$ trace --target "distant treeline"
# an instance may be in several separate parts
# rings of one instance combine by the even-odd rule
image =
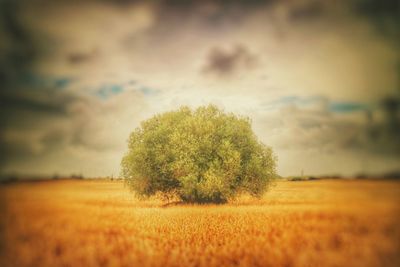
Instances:
[[[81,174],[72,174],[68,176],[64,176],[56,174],[49,176],[27,175],[14,175],[4,175],[0,176],[0,183],[3,184],[19,182],[34,182],[47,181],[66,180],[70,179],[79,180],[108,180],[112,181],[114,180],[118,181],[124,179],[120,177],[107,176],[105,177],[85,177]],[[344,176],[336,174],[334,175],[310,176],[291,176],[285,177],[279,176],[278,180],[297,181],[311,181],[315,180],[338,179],[374,179],[378,180],[379,179],[400,180],[400,171],[395,171],[382,174],[363,174],[363,173],[353,176]]]
[[[290,181],[306,181],[315,180],[336,179],[384,179],[395,180],[399,179],[400,181],[400,171],[392,171],[394,172],[390,172],[381,174],[365,174],[361,173],[354,176],[330,175],[316,176],[295,176],[283,177],[281,178]]]
[[[58,180],[63,179],[61,180],[70,179],[85,179],[83,175],[79,174],[72,174],[68,176],[61,176],[57,174],[52,175],[48,176],[44,175],[26,175],[11,174],[7,175],[1,175],[0,178],[0,183],[7,184],[5,183],[24,182],[38,182],[43,181]]]

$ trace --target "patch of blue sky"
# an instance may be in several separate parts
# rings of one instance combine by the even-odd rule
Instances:
[[[348,113],[361,111],[365,111],[370,110],[371,107],[368,104],[356,102],[331,102],[328,107],[329,111],[336,113]]]
[[[54,83],[57,88],[62,89],[66,88],[72,81],[72,79],[70,78],[64,78],[66,77],[62,78],[55,79]]]
[[[23,73],[20,77],[19,81],[21,85],[25,88],[30,89],[47,89],[51,88],[58,89],[63,89],[70,85],[72,83],[73,79],[69,77],[58,77],[42,75],[30,72],[26,72],[28,73]]]
[[[360,102],[340,101],[336,101],[332,102],[328,101],[326,97],[316,95],[318,96],[304,97],[292,96],[288,96],[282,97],[273,101],[268,102],[263,105],[266,110],[273,110],[281,108],[285,106],[294,105],[298,107],[307,107],[327,100],[327,108],[330,112],[337,113],[347,113],[363,111],[371,110],[372,106],[368,104]]]
[[[325,100],[325,98],[321,96],[315,95],[317,96],[305,97],[300,97],[292,95],[288,95],[290,96],[285,96],[272,101],[271,101],[264,103],[264,109],[271,110],[277,109],[285,106],[294,105],[301,107],[305,107]]]
[[[286,104],[291,104],[299,101],[300,99],[299,97],[295,96],[285,96],[283,97],[279,98],[281,99],[276,100],[277,103]]]
[[[113,96],[117,95],[123,92],[124,90],[124,88],[120,85],[104,85],[99,88],[99,89],[95,91],[95,95],[100,98],[104,100],[108,99]]]
[[[142,93],[143,95],[147,97],[151,97],[157,95],[159,92],[159,90],[150,87],[144,86],[140,86],[136,88],[129,88],[129,85],[135,84],[136,82],[132,80],[126,84],[121,85],[119,84],[107,84],[103,85],[93,92],[99,98],[103,100],[106,100],[123,92],[132,90],[135,91]]]
[[[159,91],[155,89],[148,87],[143,86],[145,87],[140,87],[138,90],[144,94],[146,96],[151,96],[157,94]]]

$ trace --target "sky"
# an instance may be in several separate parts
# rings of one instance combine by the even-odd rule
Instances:
[[[251,0],[247,1],[207,0],[201,1],[187,0],[119,1],[105,0],[61,1],[40,0],[20,1],[0,0],[0,174],[64,175],[81,174],[87,177],[119,176],[121,157],[126,153],[128,135],[144,120],[158,113],[176,109],[183,105],[194,107],[213,103],[226,111],[250,117],[254,131],[262,142],[272,147],[278,159],[278,173],[283,176],[296,175],[332,175],[379,174],[400,169],[400,66],[399,2],[392,0],[338,0],[334,1],[312,0]]]

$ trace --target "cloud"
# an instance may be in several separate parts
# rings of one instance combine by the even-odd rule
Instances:
[[[394,114],[387,115],[385,109],[380,106],[373,105],[367,110],[354,110],[346,112],[334,112],[329,109],[331,100],[327,100],[326,105],[308,105],[288,103],[262,113],[255,112],[252,116],[254,130],[263,142],[272,146],[279,159],[278,171],[283,175],[300,175],[302,168],[308,174],[316,175],[338,173],[349,175],[353,175],[357,173],[377,173],[397,169],[400,155],[399,114],[396,110],[397,124],[393,120]]]
[[[67,60],[72,64],[80,64],[96,59],[99,55],[98,49],[94,48],[92,51],[88,52],[77,52],[71,53],[67,55]]]
[[[70,166],[80,166],[82,161],[85,162],[84,170],[92,175],[99,175],[88,154],[106,158],[112,155],[122,156],[128,135],[136,126],[145,114],[146,106],[143,93],[137,90],[122,91],[110,98],[101,99],[87,92],[81,93],[69,89],[61,90],[48,89],[24,90],[18,90],[1,91],[0,120],[1,131],[0,138],[1,155],[0,162],[3,172],[14,170],[24,173],[51,173],[55,171],[66,174],[80,170],[72,169],[64,169],[62,160],[66,160]],[[113,157],[114,162],[103,162],[102,171],[106,168],[115,170],[116,175],[119,164]]]
[[[399,4],[397,0],[388,0],[384,1],[370,0],[364,0],[362,1],[356,1],[350,2],[354,10],[359,14],[363,15],[376,25],[376,28],[378,32],[395,41],[398,42],[400,35],[398,27],[399,21]]]
[[[400,155],[400,95],[391,95],[382,100],[379,104],[380,104],[375,111],[367,114],[368,123],[362,140],[356,140],[355,145],[366,145],[373,151],[377,153]]]
[[[75,100],[74,96],[64,92],[55,90],[52,88],[48,89],[6,89],[0,90],[0,103],[1,109],[4,113],[4,114],[8,113],[9,114],[15,111],[23,111],[35,113],[39,112],[44,113],[48,113],[62,115],[68,113],[68,106],[71,102]]]
[[[46,136],[56,131],[63,132],[67,135],[70,130],[64,127],[60,128],[68,119],[71,114],[70,106],[78,100],[78,97],[63,91],[51,89],[16,89],[0,90],[0,114],[1,112],[0,121],[1,132],[0,139],[0,146],[2,150],[1,157],[1,162],[6,164],[12,161],[20,161],[48,151],[48,147],[42,141],[46,141]],[[64,138],[60,138],[60,143],[64,142]]]
[[[316,19],[320,19],[326,11],[326,4],[322,1],[315,0],[313,1],[299,1],[298,4],[294,4],[294,5],[290,7],[289,17],[291,21],[295,22],[311,20]]]
[[[394,96],[386,99],[380,105],[363,103],[347,102],[339,102],[316,97],[303,98],[292,96],[272,101],[266,107],[269,113],[258,118],[257,124],[258,132],[263,132],[266,142],[273,144],[279,149],[287,150],[314,151],[321,153],[335,153],[339,151],[356,151],[366,153],[384,155],[391,157],[396,157],[400,155],[400,119],[400,103],[399,98]]]
[[[327,153],[343,148],[346,144],[356,133],[359,129],[358,123],[337,117],[323,109],[317,110],[309,110],[292,105],[289,105],[280,109],[270,117],[263,118],[264,129],[269,133],[266,138],[268,142],[274,144],[278,149],[293,150],[312,150]]]
[[[338,172],[355,170],[360,157],[369,160],[382,157],[376,167],[389,168],[385,162],[392,162],[398,154],[398,106],[391,96],[385,105],[379,102],[398,89],[398,48],[392,40],[397,30],[394,2],[369,0],[339,1],[307,0],[299,1],[177,1],[173,0],[151,1],[73,1],[34,0],[21,2],[9,0],[0,13],[0,82],[6,81],[4,88],[13,89],[0,92],[0,140],[5,171],[48,172],[82,172],[86,175],[107,175],[118,172],[119,161],[126,148],[126,138],[139,122],[156,113],[174,109],[181,105],[197,106],[215,102],[230,111],[251,117],[259,138],[276,149],[283,175],[289,173],[306,163],[309,170],[319,172],[329,167]]]
[[[251,53],[249,51],[245,46],[241,45],[236,45],[232,50],[226,50],[219,47],[216,47],[211,50],[208,55],[207,62],[203,70],[206,73],[211,73],[218,76],[223,77],[230,76],[239,72],[244,72],[250,69],[255,67],[257,60],[255,56]]]
[[[0,82],[3,88],[6,87],[12,87],[18,80],[25,70],[26,71],[32,66],[32,62],[41,54],[42,50],[41,42],[36,38],[37,36],[28,29],[25,22],[20,18],[21,9],[17,1],[0,1],[0,39],[2,40],[0,46]]]

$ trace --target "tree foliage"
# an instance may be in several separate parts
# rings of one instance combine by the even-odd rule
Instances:
[[[203,203],[208,202],[223,203],[240,192],[247,192],[255,196],[260,196],[266,189],[275,175],[275,159],[272,153],[272,149],[259,142],[252,130],[249,118],[234,115],[225,113],[212,105],[191,110],[187,107],[182,107],[178,110],[157,115],[145,121],[131,133],[128,143],[128,151],[121,161],[122,175],[127,183],[138,195],[149,196],[159,193],[176,195],[185,202],[196,202]]]

